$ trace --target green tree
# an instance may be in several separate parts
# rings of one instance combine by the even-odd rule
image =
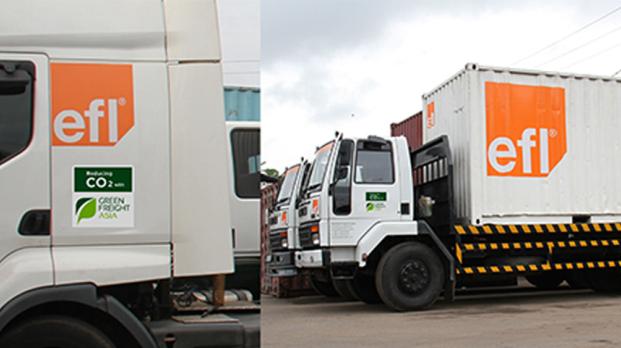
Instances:
[[[278,178],[280,174],[279,174],[278,170],[272,168],[268,168],[264,170],[264,173],[268,176],[275,178]]]

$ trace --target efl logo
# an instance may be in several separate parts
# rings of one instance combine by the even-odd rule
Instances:
[[[113,146],[125,136],[134,125],[134,116],[133,75],[132,65],[104,64],[77,64],[55,63],[51,65],[52,109],[52,145],[57,146]]]
[[[487,164],[487,172],[489,176],[534,177],[547,177],[561,160],[566,152],[565,92],[563,88],[556,87],[533,86],[504,83],[485,82],[486,112]]]

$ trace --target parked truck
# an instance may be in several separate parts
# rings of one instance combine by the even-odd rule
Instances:
[[[587,286],[598,291],[621,291],[621,197],[616,173],[621,164],[619,157],[621,122],[618,117],[621,112],[621,80],[603,77],[469,65],[423,97],[422,146],[411,150],[405,137],[347,138],[340,134],[327,146],[323,169],[304,190],[298,213],[300,220],[299,236],[302,251],[296,253],[296,265],[309,271],[324,274],[348,284],[350,289],[366,302],[381,301],[395,310],[414,310],[428,308],[440,297],[452,301],[456,289],[483,286],[524,276],[540,288],[553,288],[565,280],[574,286]]]
[[[0,347],[95,347],[258,347],[258,313],[211,313],[213,306],[198,306],[195,313],[183,310],[183,303],[195,304],[206,298],[205,293],[180,294],[170,291],[173,281],[234,272],[229,200],[229,176],[224,121],[223,92],[216,4],[213,0],[174,1],[140,0],[44,1],[9,1],[0,13],[0,193],[3,197],[0,221]]]

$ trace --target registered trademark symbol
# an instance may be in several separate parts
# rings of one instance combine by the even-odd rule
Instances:
[[[551,129],[550,132],[550,137],[554,138],[555,137],[559,134],[558,133],[557,129]]]
[[[124,97],[120,97],[118,101],[119,105],[124,106],[126,103],[126,99]]]

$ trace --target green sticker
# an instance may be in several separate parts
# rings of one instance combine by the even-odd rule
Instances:
[[[386,201],[387,199],[387,193],[385,192],[366,192],[366,200],[369,201]]]
[[[375,208],[374,204],[372,203],[366,203],[366,206],[367,212],[370,212],[374,210]]]
[[[132,167],[76,167],[74,170],[74,192],[132,192]]]

